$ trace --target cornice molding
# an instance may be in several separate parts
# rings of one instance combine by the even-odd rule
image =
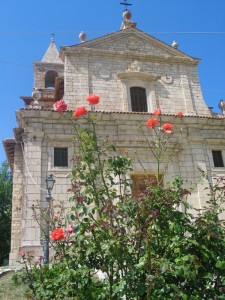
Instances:
[[[33,62],[33,65],[39,67],[44,67],[48,66],[48,68],[51,67],[60,67],[64,66],[64,62],[62,60],[62,63],[45,62]]]
[[[97,49],[82,47],[83,48],[62,47],[62,49],[64,53],[64,57],[66,56],[87,55],[95,56],[116,57],[123,59],[140,60],[157,62],[166,63],[174,63],[190,65],[195,66],[199,63],[199,59],[191,58],[176,56],[157,56],[144,53],[135,53],[131,51],[118,51],[101,49]]]
[[[46,140],[51,141],[57,142],[58,141],[62,141],[67,143],[72,144],[74,135],[72,134],[54,134],[48,133],[50,134],[46,134]]]
[[[206,138],[205,140],[209,146],[210,145],[213,146],[213,145],[217,146],[221,146],[223,145],[224,147],[225,143],[224,136],[222,138],[218,137],[219,138]]]

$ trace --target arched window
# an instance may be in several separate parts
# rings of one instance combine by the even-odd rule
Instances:
[[[55,78],[58,77],[58,73],[54,71],[48,71],[45,75],[45,88],[55,88]]]
[[[147,104],[146,89],[141,87],[131,87],[130,90],[131,103],[131,107],[132,111],[137,112],[147,112],[148,110]]]

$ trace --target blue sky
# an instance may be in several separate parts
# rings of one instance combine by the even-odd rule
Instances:
[[[120,4],[121,0],[92,0],[80,1],[68,0],[64,1],[48,0],[3,0],[1,4],[0,17],[0,99],[1,103],[0,116],[0,140],[13,137],[12,129],[17,126],[15,115],[15,111],[23,107],[23,102],[19,96],[31,96],[33,84],[33,62],[41,60],[50,43],[51,33],[55,33],[55,42],[58,48],[62,45],[72,45],[80,42],[78,36],[81,31],[86,31],[88,40],[119,30],[122,20],[122,14],[124,9]],[[187,1],[173,0],[130,0],[132,16],[132,20],[138,23],[137,28],[171,45],[174,40],[178,42],[180,50],[194,57],[202,59],[198,69],[200,81],[204,98],[208,106],[213,106],[218,113],[218,100],[225,98],[225,0],[191,0]],[[0,164],[5,158],[2,142],[0,143]]]

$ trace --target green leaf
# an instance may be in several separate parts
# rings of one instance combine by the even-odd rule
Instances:
[[[216,266],[215,264],[216,268],[220,269],[225,270],[225,261],[217,261]]]
[[[179,290],[178,286],[174,284],[170,284],[170,287],[176,291],[177,292],[179,292]]]
[[[146,263],[146,257],[144,256],[145,257],[141,257],[139,260],[138,264],[135,264],[135,267],[138,268],[142,268]]]
[[[80,228],[80,224],[75,224],[73,227],[73,231],[76,232],[78,232]]]
[[[168,269],[169,265],[168,267],[168,264],[163,264],[161,267],[162,274],[163,273],[165,273]]]
[[[88,212],[88,208],[87,207],[83,207],[83,212],[86,216]]]
[[[179,276],[183,277],[184,275],[184,267],[182,266],[178,266],[180,267],[176,267],[176,274]]]
[[[182,299],[185,300],[189,300],[190,299],[187,294],[181,293]]]

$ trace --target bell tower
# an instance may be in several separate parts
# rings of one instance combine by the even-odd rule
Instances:
[[[34,84],[33,91],[39,91],[41,94],[40,102],[45,102],[46,106],[49,101],[51,102],[56,101],[63,97],[63,88],[59,96],[59,87],[58,89],[59,84],[63,82],[64,72],[64,64],[60,58],[59,53],[55,44],[54,38],[52,36],[50,44],[48,48],[41,61],[42,62],[34,62]]]

